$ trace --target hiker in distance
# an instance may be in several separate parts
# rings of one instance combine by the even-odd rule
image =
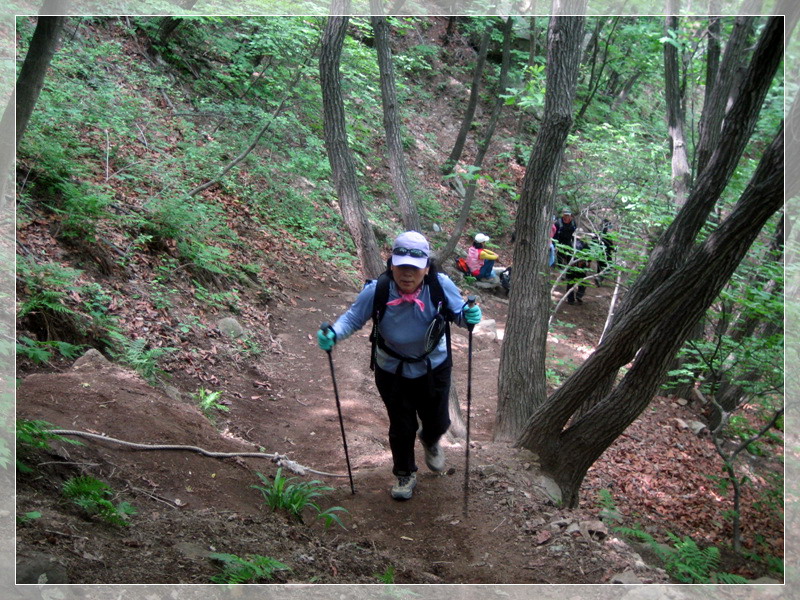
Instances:
[[[475,234],[473,243],[467,252],[467,256],[466,261],[471,273],[478,280],[491,280],[495,277],[493,269],[495,263],[499,256],[495,253],[485,248],[484,244],[490,240],[490,237],[482,233]]]
[[[452,366],[449,330],[450,320],[463,327],[481,322],[481,309],[477,305],[467,306],[455,284],[445,275],[438,272],[431,258],[429,243],[423,235],[412,230],[401,234],[394,241],[387,271],[376,280],[367,282],[353,304],[333,325],[317,332],[318,343],[321,349],[328,351],[365,325],[369,319],[373,320],[371,368],[375,371],[376,386],[386,407],[389,419],[389,440],[393,461],[392,473],[397,479],[390,492],[393,499],[402,500],[410,499],[417,482],[414,450],[419,420],[422,426],[419,435],[428,468],[436,473],[445,469],[445,457],[439,441],[450,425],[448,405]]]

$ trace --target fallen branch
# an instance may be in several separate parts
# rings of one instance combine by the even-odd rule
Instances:
[[[250,457],[255,458],[267,458],[279,466],[299,475],[305,475],[310,473],[332,477],[347,477],[348,475],[323,472],[309,468],[289,459],[284,455],[255,452],[218,452],[210,451],[194,446],[184,445],[142,444],[120,440],[102,435],[73,430],[55,430],[48,430],[48,433],[59,435],[76,436],[100,440],[126,446],[138,450],[193,451],[212,458]]]

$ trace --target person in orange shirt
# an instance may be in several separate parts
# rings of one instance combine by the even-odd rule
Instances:
[[[493,269],[495,261],[500,257],[495,253],[483,247],[485,243],[491,239],[488,236],[482,233],[475,234],[473,245],[468,249],[466,261],[471,273],[479,280],[494,279],[494,274]]]

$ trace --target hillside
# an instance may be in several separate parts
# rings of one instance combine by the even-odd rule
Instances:
[[[723,515],[730,502],[709,481],[721,467],[708,437],[680,426],[702,418],[700,407],[661,396],[590,470],[578,510],[556,507],[543,487],[534,455],[492,441],[498,369],[508,301],[504,294],[478,290],[485,317],[496,321],[496,331],[475,336],[468,506],[464,510],[464,441],[451,436],[444,445],[450,468],[443,476],[421,471],[419,488],[410,503],[391,502],[387,420],[369,370],[367,330],[335,349],[333,356],[354,477],[355,496],[346,477],[338,419],[327,358],[315,343],[316,328],[344,311],[362,285],[325,162],[313,68],[302,72],[284,111],[274,90],[246,105],[235,104],[236,51],[219,41],[254,26],[247,18],[235,27],[212,20],[179,30],[183,42],[158,49],[147,44],[156,22],[87,19],[71,22],[66,52],[56,62],[29,145],[21,152],[17,242],[20,271],[18,340],[29,347],[18,356],[17,417],[142,444],[187,445],[217,452],[277,454],[312,471],[294,481],[320,480],[333,488],[318,500],[320,507],[343,506],[342,524],[327,527],[307,509],[301,521],[265,506],[258,473],[275,478],[278,466],[268,458],[214,458],[179,449],[140,450],[87,438],[80,447],[59,440],[21,457],[35,472],[17,474],[17,514],[40,513],[18,523],[18,580],[39,576],[41,561],[58,563],[51,573],[73,583],[206,583],[222,569],[209,553],[268,556],[287,565],[272,581],[294,583],[663,583],[671,580],[650,547],[624,539],[613,528],[640,526],[662,543],[669,532],[723,548],[729,534]],[[441,245],[454,222],[460,202],[438,171],[453,143],[467,96],[474,41],[466,32],[423,68],[412,64],[403,80],[407,156],[418,190],[426,234]],[[399,230],[381,138],[379,100],[364,68],[367,44],[355,41],[348,48],[355,65],[347,71],[353,134],[377,234],[384,245]],[[489,230],[505,265],[511,264],[514,194],[525,168],[513,159],[518,116],[510,112],[499,125],[488,175],[505,187],[485,181],[467,231]],[[584,305],[561,307],[551,337],[552,388],[586,357],[599,340],[614,289],[590,285]],[[780,471],[781,439],[773,439],[767,457],[747,457],[752,484],[746,487],[745,537],[762,542],[752,551],[782,558],[783,516],[770,500],[771,473]],[[61,495],[62,483],[82,473],[108,482],[115,503],[126,501],[137,509],[122,526],[88,515]],[[248,160],[188,202],[179,192],[215,177],[267,118],[274,129]],[[441,47],[447,19],[428,19],[396,39],[397,48]],[[724,555],[719,570],[747,577],[778,577],[766,561]],[[455,386],[466,411],[466,331],[454,335]],[[296,62],[269,62],[248,78],[294,81]],[[312,27],[297,25],[295,39],[263,36],[272,53],[311,39]],[[84,110],[85,126],[53,133],[47,120],[67,118],[70,110]],[[464,293],[477,291],[461,275],[450,273]],[[204,413],[199,401],[220,392]],[[200,43],[210,30],[217,45]],[[20,27],[21,45],[32,28]],[[484,97],[478,119],[490,110]]]

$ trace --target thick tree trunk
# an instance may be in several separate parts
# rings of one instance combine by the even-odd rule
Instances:
[[[733,86],[735,77],[745,63],[747,42],[753,31],[755,17],[736,17],[731,36],[725,48],[721,63],[715,69],[710,63],[707,68],[707,77],[713,77],[712,81],[707,81],[706,98],[704,108],[699,125],[700,139],[697,151],[697,171],[702,172],[707,166],[711,156],[719,143],[722,125]],[[709,27],[709,60],[714,60],[713,47],[719,43],[712,44],[711,38],[720,31],[718,22],[716,27]]]
[[[323,99],[324,119],[324,131],[326,147],[345,224],[352,237],[360,259],[364,275],[368,278],[376,278],[386,269],[379,252],[373,230],[359,193],[354,162],[347,140],[344,106],[341,88],[339,67],[344,38],[348,22],[348,17],[332,17],[328,19],[323,35],[320,59],[320,75]],[[349,8],[341,3],[334,2],[331,10],[343,13]]]
[[[420,231],[420,224],[418,212],[409,188],[406,165],[401,139],[399,110],[395,85],[395,77],[389,41],[387,21],[385,17],[373,16],[371,20],[375,36],[375,47],[377,52],[380,75],[380,85],[383,108],[383,118],[386,137],[387,153],[393,187],[398,203],[402,220],[406,230]],[[381,3],[377,0],[371,0],[372,14],[379,14]]]
[[[501,357],[498,385],[498,405],[494,436],[498,440],[514,439],[519,435],[528,417],[546,398],[544,362],[550,301],[546,258],[550,232],[550,218],[555,198],[565,142],[573,122],[574,101],[585,20],[581,17],[565,17],[553,16],[551,20],[548,37],[545,107],[544,118],[526,169],[516,222],[517,237],[514,255],[514,286],[511,292],[505,338]]]
[[[517,443],[538,454],[543,468],[560,486],[565,506],[577,506],[580,485],[588,469],[605,450],[646,407],[657,389],[668,363],[680,347],[693,326],[703,315],[734,271],[766,222],[783,205],[783,133],[782,129],[764,155],[750,183],[732,212],[683,265],[627,313],[610,333],[607,339],[547,402],[534,411]],[[591,393],[596,381],[633,360],[633,366],[614,390],[566,429],[569,419]]]
[[[765,97],[781,61],[783,32],[781,17],[772,17],[764,28],[751,60],[740,92],[724,122],[722,135],[727,144],[719,144],[712,156],[708,166],[699,174],[689,199],[651,251],[648,263],[620,304],[609,327],[609,332],[644,298],[673,273],[684,261],[688,254],[687,249],[693,248],[697,236],[730,180],[755,127]],[[611,371],[598,376],[586,400],[592,405],[610,393],[617,371]]]
[[[483,35],[478,52],[467,109],[453,148],[448,158],[445,162],[441,169],[442,175],[448,175],[452,173],[461,156],[466,140],[467,135],[471,127],[478,102],[480,86],[492,30],[494,29],[493,24],[488,24]]]

